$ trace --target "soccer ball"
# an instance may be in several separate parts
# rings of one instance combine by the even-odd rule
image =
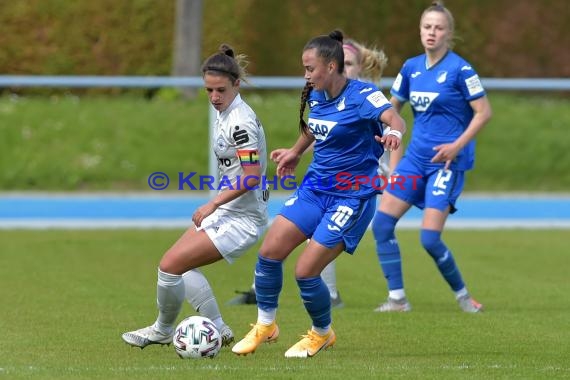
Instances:
[[[219,353],[222,343],[222,338],[219,331],[211,320],[205,317],[199,316],[190,316],[181,321],[176,328],[173,337],[173,344],[179,357],[184,359],[189,358],[202,358],[206,357],[213,358]]]

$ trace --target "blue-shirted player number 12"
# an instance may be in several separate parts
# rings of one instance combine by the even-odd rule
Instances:
[[[440,195],[445,194],[445,190],[447,189],[447,183],[451,178],[452,174],[452,170],[444,170],[442,169],[438,171],[438,174],[433,185],[434,189],[432,192],[433,195]]]

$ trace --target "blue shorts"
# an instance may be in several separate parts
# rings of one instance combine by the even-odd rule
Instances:
[[[408,159],[404,156],[392,175],[392,183],[387,186],[385,191],[406,202],[416,206],[421,209],[428,208],[432,208],[444,211],[450,206],[450,214],[456,211],[455,204],[463,189],[464,185],[464,171],[458,170],[446,170],[434,168],[425,168]]]
[[[346,252],[352,254],[366,231],[375,213],[376,201],[375,195],[366,199],[343,197],[315,191],[307,188],[299,188],[285,203],[280,212],[281,215],[293,223],[308,237],[328,248],[334,248],[339,242],[344,242]]]

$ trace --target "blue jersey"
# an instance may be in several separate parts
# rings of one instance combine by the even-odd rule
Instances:
[[[314,148],[313,160],[310,165],[303,181],[316,191],[324,192],[347,197],[366,198],[378,193],[380,188],[378,173],[378,160],[383,152],[383,148],[373,137],[382,134],[378,118],[385,110],[391,108],[391,104],[375,85],[354,80],[348,80],[346,86],[337,97],[328,100],[322,91],[312,91],[308,100],[310,110],[307,124],[316,141]]]
[[[418,164],[440,169],[445,163],[431,163],[430,161],[437,152],[432,149],[438,145],[455,141],[466,129],[473,117],[473,111],[469,102],[484,96],[485,92],[477,74],[468,62],[450,50],[439,62],[430,68],[426,68],[427,56],[423,54],[412,58],[405,62],[392,87],[391,94],[401,102],[409,101],[413,112],[414,118],[413,130],[411,140],[406,150],[406,155]],[[471,140],[459,153],[451,165],[451,169],[468,170],[473,167],[474,159],[475,141]]]

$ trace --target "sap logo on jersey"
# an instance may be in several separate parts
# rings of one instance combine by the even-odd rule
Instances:
[[[425,112],[429,107],[435,98],[439,97],[439,93],[433,92],[426,92],[412,91],[410,94],[410,104],[416,111],[421,112]]]
[[[309,118],[308,123],[309,128],[314,136],[316,140],[325,140],[328,135],[333,128],[338,124],[338,122],[332,121],[324,120]]]

